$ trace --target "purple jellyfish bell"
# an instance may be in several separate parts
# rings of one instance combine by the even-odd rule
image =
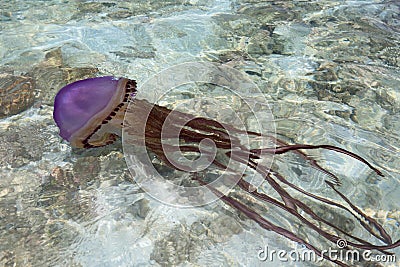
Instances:
[[[116,135],[120,135],[123,121],[124,115],[130,95],[136,91],[136,81],[123,78],[118,78],[109,76],[92,78],[72,83],[62,88],[57,94],[55,98],[53,116],[56,123],[60,130],[60,136],[64,139],[70,142],[72,146],[86,148],[101,146],[112,143],[115,139]]]

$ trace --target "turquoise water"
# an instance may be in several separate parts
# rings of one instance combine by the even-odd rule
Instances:
[[[80,1],[1,1],[0,6],[0,70],[1,74],[0,165],[0,265],[7,266],[302,266],[326,265],[330,263],[261,261],[256,257],[260,247],[289,250],[299,246],[272,232],[265,231],[236,211],[218,202],[199,208],[181,209],[163,205],[143,192],[133,179],[125,163],[121,142],[104,148],[89,150],[73,149],[58,136],[58,130],[52,118],[54,96],[61,87],[76,80],[101,75],[122,76],[137,80],[139,87],[167,68],[185,62],[214,62],[240,71],[258,86],[274,117],[273,121],[266,119],[265,124],[274,123],[278,136],[292,143],[337,145],[360,155],[384,172],[385,178],[378,177],[362,164],[342,155],[329,152],[311,153],[343,180],[342,192],[383,225],[396,241],[400,238],[399,188],[400,75],[400,5],[395,1],[262,1],[255,0],[209,1]],[[222,95],[219,103],[224,106],[186,101],[212,96],[211,90],[200,86],[196,91],[190,87],[178,87],[158,102],[169,107],[183,106],[184,111],[207,115],[220,120],[229,118],[228,106],[233,108],[251,129],[255,120],[270,112],[257,95],[249,94],[249,98],[260,104],[255,117],[230,95]],[[279,171],[305,189],[330,197],[323,182],[324,175],[308,167],[293,155],[275,157]],[[326,245],[319,237],[279,210],[266,205],[263,215],[317,244]],[[331,220],[338,224],[357,224],[332,211],[320,211],[334,214]],[[30,93],[19,94],[17,83],[27,80],[31,81]],[[15,99],[14,114],[9,113],[11,102],[3,99]],[[367,234],[350,227],[358,235],[369,238]],[[266,186],[259,189],[273,195],[273,191]],[[243,199],[247,195],[237,192]],[[384,263],[389,267],[397,263]],[[154,93],[147,88],[148,96]]]

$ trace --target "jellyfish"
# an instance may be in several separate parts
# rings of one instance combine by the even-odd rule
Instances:
[[[336,175],[321,166],[316,159],[309,156],[305,151],[319,149],[330,150],[358,160],[367,166],[379,176],[384,174],[363,158],[356,154],[342,148],[326,144],[317,145],[299,144],[289,144],[282,140],[269,136],[273,141],[274,146],[254,148],[243,145],[238,135],[244,134],[256,138],[263,137],[261,133],[236,128],[232,125],[174,110],[152,103],[144,99],[137,99],[136,80],[105,76],[76,81],[62,88],[55,97],[53,117],[60,131],[60,136],[69,142],[73,147],[91,149],[111,144],[125,131],[129,132],[129,142],[144,146],[170,168],[184,172],[186,167],[167,155],[179,150],[183,153],[209,153],[201,144],[204,139],[212,140],[220,154],[239,165],[247,166],[259,174],[268,185],[276,192],[279,197],[271,196],[256,188],[242,175],[234,181],[236,187],[256,201],[272,205],[285,212],[289,213],[310,229],[326,240],[335,244],[344,238],[347,242],[346,249],[375,250],[388,255],[394,254],[388,250],[400,246],[400,240],[393,242],[391,236],[378,221],[369,216],[354,204],[349,198],[339,191],[340,181]],[[284,154],[289,152],[295,153],[313,167],[329,176],[325,183],[342,201],[336,201],[310,192],[291,182],[278,172],[259,163],[263,156]],[[318,247],[299,235],[271,221],[259,211],[246,204],[246,202],[220,190],[196,172],[191,172],[191,179],[208,190],[227,205],[237,210],[266,230],[272,231],[313,251],[320,257],[342,266],[348,266],[346,262],[331,258]],[[381,243],[375,244],[354,235],[321,216],[299,196],[310,198],[322,205],[330,206],[343,211],[354,217],[360,226]],[[209,157],[209,161],[215,168],[225,170],[229,169],[226,163],[217,157]],[[178,128],[178,143],[167,143],[164,139],[172,138]],[[294,195],[289,192],[288,187],[299,194]],[[132,115],[128,121],[123,118],[128,114]]]

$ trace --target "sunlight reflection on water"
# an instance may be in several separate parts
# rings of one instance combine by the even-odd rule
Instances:
[[[0,174],[0,263],[5,266],[117,266],[168,266],[173,265],[258,266],[257,248],[267,243],[273,248],[290,248],[293,244],[271,232],[263,231],[247,220],[217,204],[193,210],[182,210],[164,206],[147,196],[135,185],[126,168],[120,144],[95,151],[73,150],[59,139],[52,117],[52,102],[55,92],[68,82],[88,76],[101,75],[126,76],[142,83],[156,73],[170,66],[189,61],[215,61],[247,73],[269,99],[279,134],[292,143],[325,144],[338,145],[359,154],[384,171],[386,177],[378,178],[361,164],[336,153],[315,153],[314,157],[327,161],[326,165],[344,180],[343,192],[351,196],[360,207],[369,209],[397,240],[400,236],[399,223],[399,123],[400,100],[399,95],[399,5],[394,1],[314,1],[310,3],[281,1],[273,5],[269,2],[244,0],[226,1],[137,1],[133,3],[118,1],[2,1],[0,11],[0,72],[32,77],[36,80],[37,101],[31,109],[14,116],[0,120]],[[311,168],[301,168],[294,156],[277,162],[280,170],[296,181],[296,172],[307,171],[297,182],[310,189],[324,191],[321,175]],[[272,207],[266,207],[269,219],[279,221],[284,215]],[[286,217],[281,223],[293,230],[298,227]],[[172,95],[168,99],[171,105],[181,97]],[[309,238],[319,240],[314,234]]]

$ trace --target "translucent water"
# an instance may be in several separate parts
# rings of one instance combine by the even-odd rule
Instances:
[[[257,85],[268,105],[256,93],[248,96],[254,100],[257,117],[262,117],[267,108],[271,109],[278,136],[292,143],[327,144],[343,147],[365,158],[384,173],[385,177],[378,177],[364,165],[343,155],[322,151],[310,153],[343,180],[342,192],[383,225],[395,241],[400,238],[399,136],[400,128],[400,4],[396,1],[272,1],[250,0],[213,1],[193,0],[165,1],[32,1],[2,0],[0,6],[0,84],[11,77],[30,77],[36,98],[27,111],[24,107],[14,115],[1,113],[11,104],[3,99],[21,99],[17,89],[0,88],[0,140],[0,266],[302,266],[327,265],[331,263],[262,261],[257,257],[261,248],[292,250],[300,246],[270,231],[266,231],[234,210],[219,202],[192,209],[182,209],[163,205],[143,192],[135,182],[125,163],[121,142],[104,148],[88,150],[73,149],[58,136],[58,129],[52,118],[54,96],[61,87],[76,80],[101,75],[122,76],[137,80],[139,86],[164,69],[181,63],[197,61],[217,63],[243,72]],[[158,103],[170,107],[179,106],[191,99],[213,97],[225,106],[193,103],[185,107],[185,111],[212,116],[219,120],[228,118],[231,105],[251,130],[256,118],[230,96],[216,97],[199,85],[203,89],[176,88]],[[326,177],[291,154],[275,158],[280,172],[291,181],[312,192],[332,197],[323,182]],[[316,235],[279,209],[266,205],[262,215],[321,246],[327,245]],[[340,212],[322,211],[333,214],[332,221],[345,227],[347,222]],[[377,243],[365,233],[349,226],[355,234]],[[274,195],[274,191],[266,186],[259,189]],[[400,251],[397,247],[394,251],[400,258]],[[382,264],[396,266],[399,262]],[[354,219],[349,224],[358,225]]]

